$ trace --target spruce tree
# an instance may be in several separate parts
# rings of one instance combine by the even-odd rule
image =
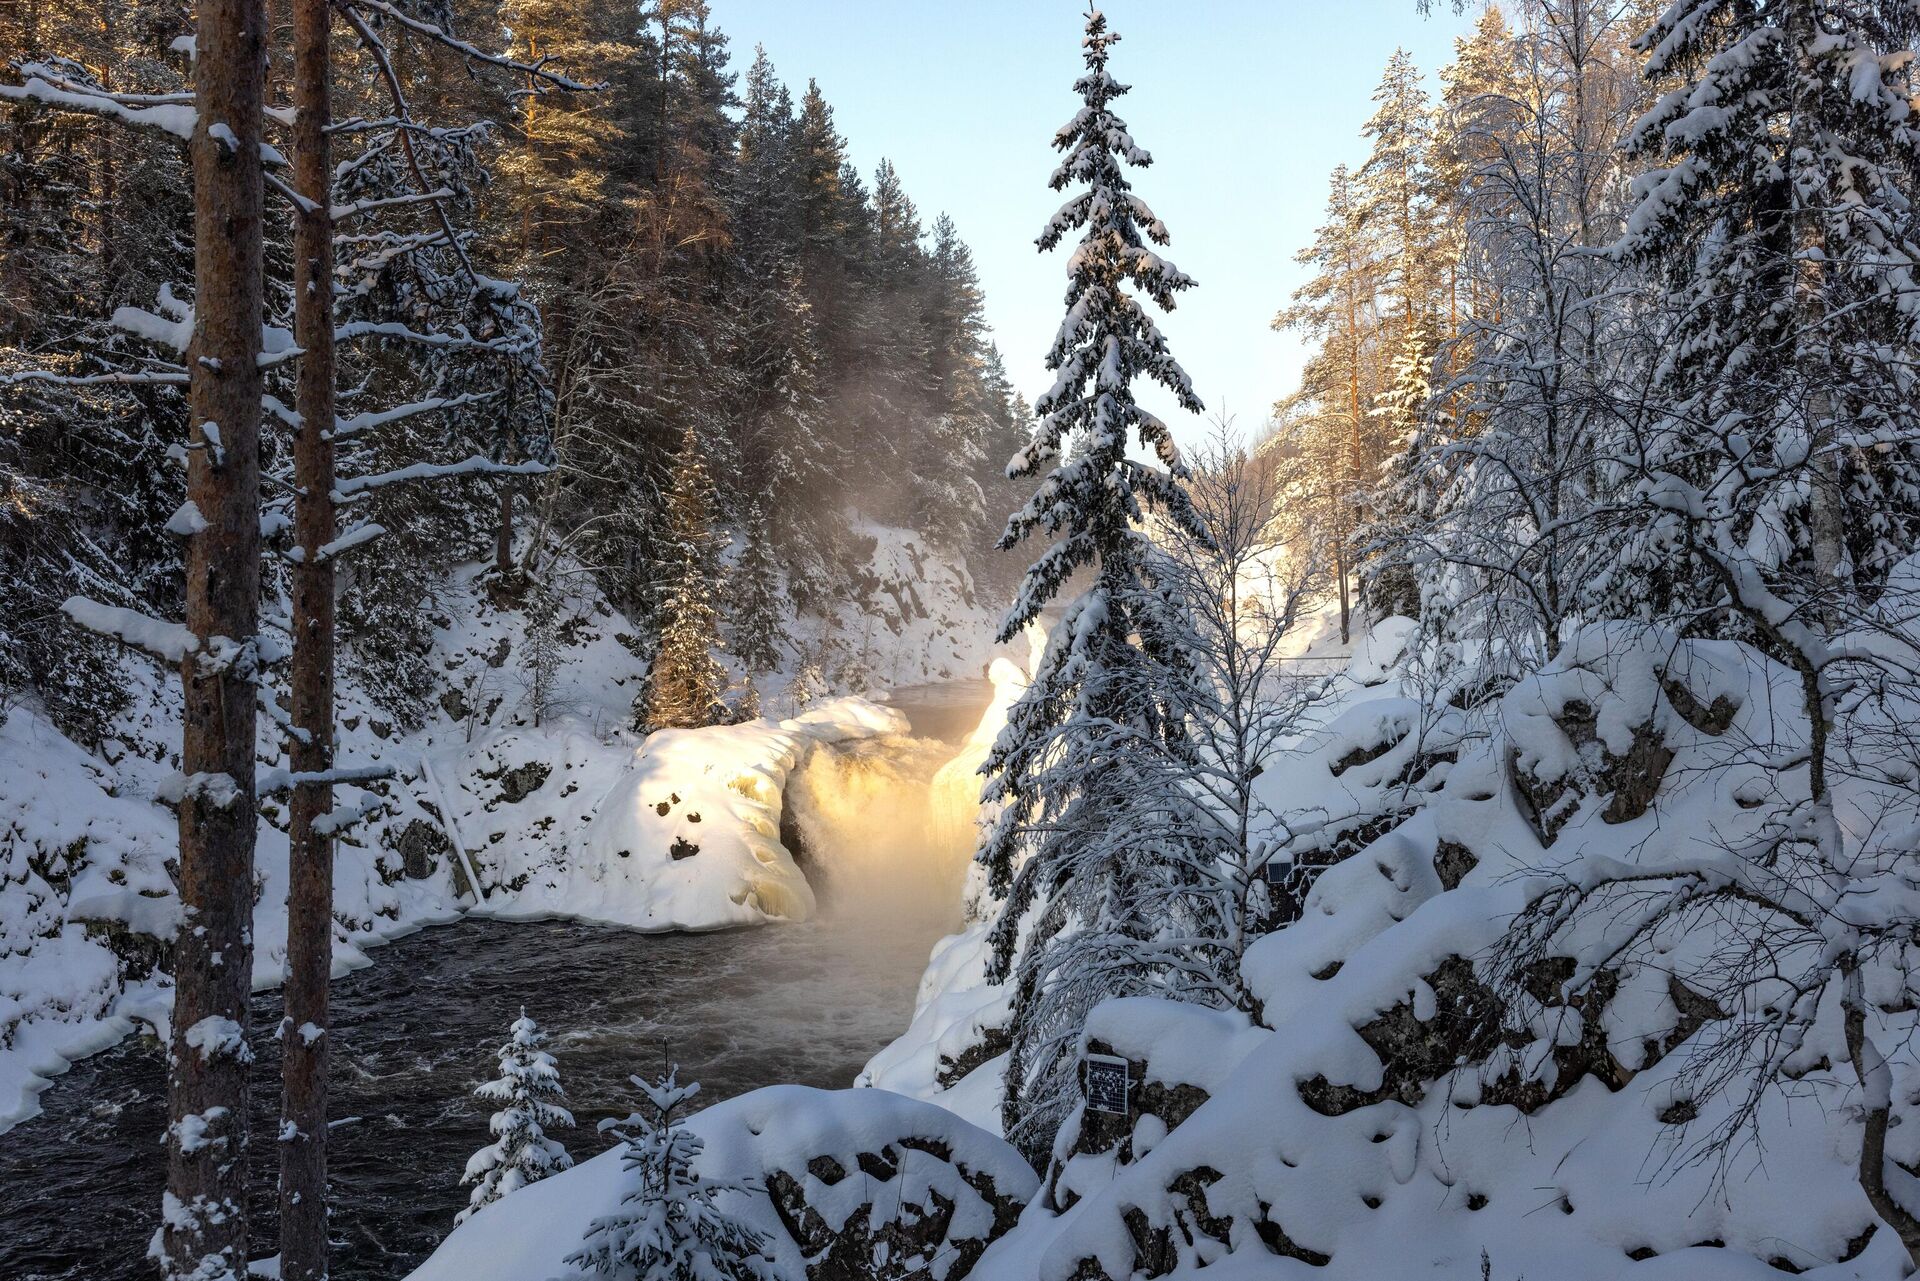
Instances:
[[[1729,604],[1737,613],[1749,569],[1791,598],[1842,607],[1859,593],[1870,598],[1920,530],[1920,435],[1912,367],[1900,350],[1920,326],[1920,297],[1910,285],[1920,265],[1911,204],[1920,182],[1920,143],[1907,68],[1920,19],[1913,7],[1854,0],[1679,0],[1642,37],[1650,76],[1678,83],[1636,125],[1629,144],[1648,164],[1619,252],[1650,269],[1669,303],[1652,380],[1663,404],[1639,454],[1650,510],[1608,606],[1619,614]],[[1692,487],[1708,496],[1704,505],[1685,496]]]
[[[1033,440],[1008,466],[1014,477],[1045,473],[1032,499],[1012,517],[1000,544],[1007,549],[1042,531],[1056,540],[1031,566],[999,635],[1009,642],[1083,569],[1092,575],[1087,591],[1065,609],[1033,677],[984,765],[985,800],[1001,809],[980,850],[993,893],[1006,899],[993,934],[992,977],[1010,978],[1023,918],[1041,908],[1015,984],[1012,1051],[1003,1109],[1007,1134],[1032,1156],[1046,1153],[1071,1091],[1073,1026],[1041,1026],[1028,1017],[1044,986],[1068,980],[1054,968],[1070,961],[1074,935],[1128,934],[1151,927],[1123,919],[1132,858],[1147,857],[1104,838],[1137,792],[1134,744],[1175,734],[1159,673],[1177,662],[1173,626],[1152,583],[1150,538],[1142,527],[1149,510],[1204,539],[1180,479],[1187,473],[1165,424],[1137,403],[1133,384],[1142,377],[1164,386],[1189,413],[1203,408],[1159,331],[1128,285],[1166,310],[1194,282],[1148,246],[1168,242],[1168,230],[1132,190],[1122,167],[1150,164],[1112,107],[1126,89],[1107,72],[1109,50],[1117,39],[1097,9],[1086,17],[1084,74],[1075,84],[1085,106],[1054,138],[1065,157],[1051,179],[1055,191],[1080,186],[1038,237],[1042,252],[1081,232],[1068,268],[1067,315],[1046,358],[1057,380],[1036,405],[1040,420]],[[1119,974],[1084,989],[1084,1004],[1125,989]],[[1163,470],[1127,456],[1134,439],[1160,459]]]
[[[464,1222],[482,1208],[523,1187],[570,1168],[574,1162],[563,1146],[545,1133],[551,1127],[571,1128],[574,1122],[571,1112],[558,1101],[565,1097],[554,1056],[541,1048],[549,1039],[524,1009],[511,1026],[509,1040],[498,1049],[499,1077],[474,1089],[475,1097],[504,1105],[489,1120],[495,1141],[475,1153],[466,1166],[460,1183],[475,1185],[468,1206],[457,1214],[456,1224]]]
[[[786,645],[785,616],[779,597],[780,581],[769,529],[758,503],[750,505],[741,531],[744,545],[732,575],[731,592],[731,652],[738,658],[749,678],[776,670],[780,664],[782,647]]]
[[[714,724],[723,713],[724,674],[714,655],[719,643],[717,602],[720,588],[719,547],[712,525],[714,494],[698,436],[692,427],[685,428],[667,503],[661,562],[665,580],[658,648],[636,707],[636,721],[643,730],[699,727]]]
[[[749,1186],[705,1177],[694,1169],[705,1143],[680,1123],[675,1114],[699,1091],[698,1083],[677,1084],[676,1068],[654,1083],[631,1077],[647,1100],[646,1110],[628,1116],[623,1130],[609,1120],[601,1125],[626,1143],[622,1166],[637,1182],[621,1201],[625,1209],[591,1222],[582,1247],[565,1261],[579,1275],[655,1281],[761,1281],[772,1278],[771,1243],[756,1228],[719,1208],[720,1197],[753,1193]]]

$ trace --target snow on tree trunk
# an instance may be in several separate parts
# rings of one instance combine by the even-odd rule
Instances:
[[[309,201],[294,214],[294,340],[301,349],[296,407],[294,535],[301,554],[291,573],[291,769],[296,773],[325,775],[333,768],[335,561],[323,551],[337,535],[333,500],[335,395],[331,123],[331,3],[327,0],[296,0],[294,8],[294,188]],[[318,820],[332,810],[332,785],[318,782],[294,787],[289,803],[289,884],[285,1015],[280,1028],[284,1054],[279,1196],[281,1275],[288,1281],[323,1281],[327,1274],[327,1077],[333,918],[333,836]]]
[[[195,97],[197,120],[191,142],[194,189],[195,323],[189,351],[191,436],[187,499],[200,516],[189,542],[185,577],[186,625],[198,643],[181,664],[184,691],[179,885],[184,921],[175,941],[172,965],[176,987],[168,1079],[168,1182],[159,1248],[167,1275],[180,1281],[244,1277],[247,1269],[248,1010],[252,973],[255,729],[260,661],[256,638],[259,601],[259,443],[263,309],[261,140],[266,16],[260,0],[204,0],[198,11]]]

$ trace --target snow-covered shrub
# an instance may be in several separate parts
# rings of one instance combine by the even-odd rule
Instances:
[[[554,1057],[541,1048],[549,1038],[523,1010],[498,1053],[499,1077],[476,1088],[475,1097],[505,1105],[491,1116],[490,1129],[496,1141],[476,1152],[467,1164],[461,1182],[475,1185],[467,1208],[458,1213],[456,1224],[464,1222],[479,1210],[513,1192],[572,1166],[572,1159],[560,1142],[546,1136],[547,1128],[573,1126],[572,1113],[557,1101],[565,1097]]]

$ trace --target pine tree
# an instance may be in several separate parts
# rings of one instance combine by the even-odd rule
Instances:
[[[1394,531],[1391,557],[1408,566],[1421,582],[1428,634],[1455,652],[1467,686],[1495,685],[1556,655],[1568,620],[1600,610],[1593,587],[1606,584],[1619,549],[1606,511],[1617,498],[1605,459],[1627,428],[1619,409],[1634,402],[1647,370],[1629,311],[1616,301],[1637,284],[1638,271],[1603,251],[1624,230],[1628,195],[1622,144],[1642,94],[1640,57],[1631,50],[1631,6],[1585,0],[1531,0],[1517,31],[1486,17],[1445,74],[1448,101],[1438,144],[1443,194],[1462,244],[1459,331],[1439,357],[1451,374],[1450,391],[1422,429],[1420,457],[1405,455],[1395,463],[1403,512],[1425,514]]]
[[[1381,379],[1379,301],[1384,265],[1381,238],[1372,223],[1359,184],[1345,165],[1331,174],[1327,214],[1313,244],[1297,255],[1298,261],[1315,269],[1315,275],[1295,292],[1292,306],[1277,314],[1273,327],[1301,330],[1318,344],[1303,370],[1300,388],[1276,407],[1277,415],[1297,433],[1296,448],[1311,461],[1308,499],[1327,512],[1321,526],[1334,543],[1342,641],[1351,637],[1351,539],[1358,526],[1357,495],[1372,482],[1373,469],[1382,455],[1375,442],[1375,425],[1368,412]]]
[[[665,576],[660,643],[636,707],[636,721],[644,730],[699,727],[714,724],[723,713],[724,675],[714,655],[719,643],[717,599],[720,585],[718,542],[712,527],[713,492],[698,436],[690,426],[684,433],[667,504],[662,564]]]
[[[999,638],[1012,641],[1078,570],[1091,570],[1093,583],[1064,613],[1034,675],[984,765],[986,802],[1002,807],[979,852],[994,893],[1006,900],[993,933],[993,977],[1009,978],[1023,920],[1037,905],[1042,911],[1020,963],[1012,1025],[1015,1039],[1003,1108],[1007,1131],[1030,1155],[1048,1150],[1071,1087],[1072,1026],[1041,1026],[1026,1017],[1044,986],[1066,980],[1054,970],[1075,937],[1113,937],[1146,927],[1127,919],[1122,891],[1140,854],[1104,840],[1135,796],[1132,741],[1174,734],[1155,669],[1175,663],[1172,627],[1152,589],[1149,538],[1140,525],[1152,509],[1181,529],[1199,530],[1180,479],[1187,474],[1165,424],[1136,403],[1133,384],[1142,377],[1161,384],[1190,413],[1202,407],[1158,329],[1126,287],[1131,285],[1166,310],[1194,282],[1147,246],[1167,243],[1168,231],[1131,188],[1121,166],[1150,164],[1111,106],[1126,90],[1106,70],[1114,35],[1098,10],[1089,11],[1084,42],[1085,73],[1074,86],[1086,105],[1054,138],[1065,157],[1051,179],[1054,190],[1085,184],[1052,219],[1037,242],[1045,252],[1076,231],[1083,233],[1069,264],[1068,313],[1047,356],[1057,381],[1035,406],[1041,419],[1032,444],[1011,460],[1009,474],[1026,477],[1047,468],[1035,496],[1011,518],[1001,545],[1010,548],[1040,530],[1057,540],[1029,569]],[[1133,438],[1157,456],[1165,471],[1127,457]],[[1117,977],[1083,993],[1084,1003],[1116,993]]]
[[[504,1105],[489,1120],[494,1142],[476,1152],[466,1165],[460,1184],[475,1184],[468,1206],[457,1214],[456,1224],[463,1223],[481,1209],[523,1187],[570,1168],[574,1163],[562,1144],[546,1135],[549,1128],[571,1128],[574,1122],[571,1112],[558,1101],[565,1097],[554,1056],[541,1048],[549,1038],[523,1010],[511,1026],[509,1040],[498,1049],[499,1077],[475,1088],[475,1097]]]
[[[581,1249],[565,1260],[577,1275],[614,1277],[626,1281],[772,1281],[771,1244],[761,1232],[721,1208],[721,1199],[753,1193],[747,1185],[703,1177],[695,1168],[705,1143],[677,1120],[676,1113],[699,1091],[698,1083],[677,1084],[677,1068],[656,1082],[630,1078],[647,1100],[647,1110],[629,1115],[623,1131],[611,1120],[601,1125],[626,1143],[622,1166],[636,1183],[621,1201],[626,1209],[591,1222]]]
[[[1373,98],[1378,108],[1362,130],[1373,145],[1367,161],[1358,174],[1364,219],[1383,230],[1385,271],[1380,284],[1391,300],[1389,319],[1398,343],[1417,327],[1431,325],[1439,265],[1434,259],[1437,240],[1431,162],[1434,123],[1420,74],[1406,49],[1395,49]]]
[[[1367,443],[1360,471],[1367,489],[1377,491],[1361,511],[1351,550],[1362,568],[1362,596],[1374,616],[1418,612],[1418,596],[1410,574],[1402,567],[1371,563],[1424,504],[1408,488],[1406,477],[1415,467],[1403,456],[1423,438],[1423,420],[1433,391],[1433,356],[1446,338],[1445,282],[1450,265],[1442,260],[1447,241],[1434,195],[1434,123],[1419,73],[1405,49],[1395,50],[1373,98],[1378,108],[1362,131],[1372,142],[1371,154],[1359,174],[1360,220],[1380,230],[1381,273],[1377,283],[1387,298],[1382,345],[1386,354],[1380,385],[1368,407]],[[1396,458],[1400,483],[1376,486],[1380,468]]]

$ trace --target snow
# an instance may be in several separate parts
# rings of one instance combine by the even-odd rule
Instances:
[[[117,639],[171,663],[178,663],[198,649],[199,641],[185,626],[155,619],[130,609],[111,606],[80,596],[73,596],[63,603],[62,609],[75,623],[94,632]]]
[[[933,1193],[955,1203],[948,1241],[980,1237],[994,1217],[976,1185],[983,1175],[1000,1194],[1024,1201],[1034,1192],[1038,1179],[1009,1145],[940,1108],[879,1090],[826,1091],[791,1085],[766,1088],[716,1104],[683,1122],[705,1145],[695,1165],[703,1179],[764,1185],[778,1171],[801,1183],[809,1203],[831,1227],[843,1228],[863,1206],[880,1222],[895,1214],[910,1220]],[[591,1222],[617,1213],[630,1184],[617,1147],[484,1209],[451,1234],[409,1281],[512,1281],[566,1275],[562,1261],[579,1246]],[[763,1190],[723,1197],[718,1207],[767,1235],[773,1245],[775,1275],[783,1281],[805,1281],[808,1259]],[[863,1174],[826,1184],[809,1168],[816,1158],[829,1157],[851,1172],[860,1153],[892,1152],[896,1171],[890,1180]],[[933,1154],[936,1146],[951,1155],[943,1160]]]
[[[1070,1119],[1044,1196],[984,1255],[974,1274],[1007,1281],[1065,1281],[1077,1275],[1352,1279],[1409,1276],[1478,1281],[1484,1249],[1494,1278],[1761,1280],[1789,1268],[1826,1281],[1904,1276],[1904,1249],[1868,1206],[1855,1178],[1862,1093],[1837,1042],[1837,1016],[1818,1022],[1791,1086],[1757,1100],[1752,1142],[1735,1146],[1725,1162],[1695,1159],[1701,1139],[1732,1123],[1742,1092],[1704,1096],[1690,1066],[1712,1023],[1681,1045],[1661,1046],[1683,1018],[1669,987],[1676,974],[1705,989],[1724,941],[1705,929],[1663,941],[1658,965],[1621,965],[1617,992],[1597,1014],[1509,992],[1505,1040],[1478,1062],[1464,1060],[1417,1079],[1361,1033],[1380,1020],[1434,1021],[1461,999],[1438,975],[1463,958],[1480,965],[1518,910],[1553,882],[1540,869],[1597,879],[1610,869],[1711,866],[1714,841],[1740,844],[1766,820],[1738,800],[1782,783],[1751,745],[1796,742],[1791,676],[1731,644],[1604,626],[1571,634],[1559,662],[1514,687],[1471,735],[1457,712],[1424,705],[1407,663],[1412,627],[1392,619],[1340,658],[1322,636],[1304,652],[1338,671],[1320,719],[1259,782],[1275,813],[1327,822],[1377,813],[1417,747],[1458,757],[1432,774],[1398,822],[1318,877],[1300,922],[1257,940],[1245,961],[1262,1019],[1133,997],[1094,1009],[1082,1040],[1139,1064],[1138,1081],[1202,1089],[1206,1101],[1177,1123],[1141,1114],[1124,1149],[1073,1148],[1080,1118]],[[984,982],[986,924],[978,922],[935,948],[910,1030],[870,1062],[861,1082],[915,1094],[986,1127],[997,1123],[1004,1061],[980,1050],[1007,1015],[1005,994]],[[1650,810],[1637,816],[1608,813],[1607,769],[1649,732],[1675,753]],[[1873,1033],[1886,1061],[1869,1054],[1871,1089],[1898,1099],[1920,1074],[1911,1049],[1914,1015],[1876,1011]],[[1554,1055],[1582,1042],[1589,1023],[1630,1080],[1565,1075]],[[1513,779],[1532,785],[1565,779],[1564,823],[1545,848]],[[1859,780],[1844,781],[1840,808],[1857,839],[1884,836]],[[1726,728],[1711,733],[1679,714],[1666,691],[1677,684],[1703,709],[1719,700]],[[1435,863],[1445,841],[1478,859],[1449,890]],[[1143,1274],[1137,1241],[1164,1228],[1169,1255]],[[1501,1092],[1527,1080],[1554,1093],[1524,1112]],[[1603,952],[1621,922],[1596,921],[1580,952]],[[1574,705],[1594,729],[1580,742],[1563,727]],[[1906,1161],[1920,1143],[1897,1127],[1889,1141]],[[952,1070],[969,1049],[970,1074]]]
[[[204,1061],[217,1058],[232,1058],[249,1059],[251,1055],[242,1026],[234,1020],[220,1016],[207,1016],[186,1029],[182,1040],[188,1048],[197,1052]]]
[[[361,968],[379,943],[476,910],[473,880],[487,893],[486,913],[509,919],[564,915],[650,929],[705,929],[805,918],[812,895],[778,839],[782,785],[810,753],[840,750],[903,728],[899,713],[864,699],[818,699],[801,714],[644,743],[626,727],[645,667],[617,637],[637,631],[573,574],[582,626],[567,637],[544,724],[533,727],[522,663],[524,616],[494,606],[469,565],[429,605],[438,621],[431,662],[444,676],[422,727],[402,733],[360,684],[349,652],[339,680],[339,773],[348,776],[393,772],[392,781],[340,797],[326,823],[340,832],[335,879],[335,973]],[[133,645],[121,664],[132,702],[95,752],[67,740],[30,700],[0,710],[0,1132],[37,1113],[36,1095],[72,1062],[140,1031],[165,1032],[173,1004],[171,982],[160,963],[181,916],[170,870],[179,835],[170,803],[194,782],[179,774],[179,679],[168,667],[195,650],[194,637],[179,625],[79,597],[66,607],[77,622]],[[991,658],[992,604],[976,598],[968,578],[908,532],[863,524],[874,543],[871,597],[830,620],[804,619],[800,639],[837,655],[827,674],[844,686],[843,660],[855,660],[868,686],[976,676]],[[262,887],[254,925],[256,988],[280,983],[285,968],[288,859],[284,798],[264,796],[256,864]],[[267,781],[286,777],[274,704],[263,702],[259,749]],[[783,673],[761,685],[769,710],[788,712]],[[542,781],[509,800],[509,771],[544,770]],[[439,846],[408,876],[401,840]],[[676,861],[672,842],[684,837],[702,853]],[[163,289],[160,307],[180,322],[178,303]],[[458,859],[444,840],[449,825],[462,837]],[[272,631],[262,636],[263,654],[281,643]]]
[[[524,861],[514,861],[516,850],[488,852],[529,879],[483,909],[486,915],[507,919],[564,916],[648,930],[703,930],[808,918],[814,910],[814,893],[778,837],[786,779],[814,746],[906,731],[905,717],[863,699],[836,700],[794,719],[651,734],[594,808],[577,858],[558,858],[548,842],[524,851]]]

